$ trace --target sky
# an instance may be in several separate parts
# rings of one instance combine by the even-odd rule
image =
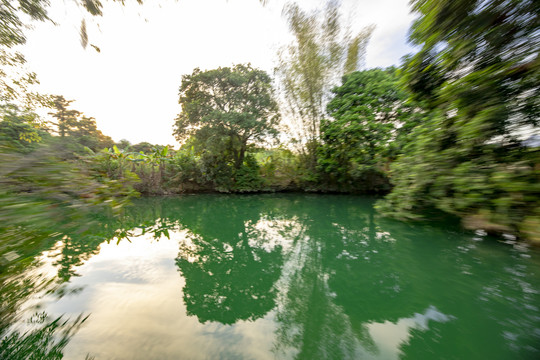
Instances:
[[[98,128],[115,140],[128,139],[132,144],[145,141],[155,144],[179,146],[172,135],[174,119],[180,111],[178,103],[178,90],[183,74],[191,74],[196,67],[205,70],[241,63],[249,63],[272,74],[276,64],[278,50],[289,42],[291,37],[281,11],[286,0],[268,0],[265,7],[257,0],[152,0],[139,5],[134,1],[127,1],[125,6],[109,1],[103,1],[103,17],[93,17],[77,6],[75,1],[54,0],[49,13],[57,25],[49,23],[36,23],[28,33],[28,40],[22,51],[26,57],[29,69],[37,73],[40,83],[39,90],[43,93],[63,95],[66,99],[73,100],[72,107],[96,119]],[[365,68],[382,67],[399,64],[401,57],[413,51],[406,41],[408,30],[414,18],[409,12],[408,0],[342,0],[343,20],[349,23],[353,32],[372,24],[376,26],[367,49]],[[101,51],[97,53],[91,45],[83,48],[80,43],[79,29],[83,17],[87,24],[89,43],[98,46]],[[322,8],[322,2],[305,0],[297,2],[302,9]]]

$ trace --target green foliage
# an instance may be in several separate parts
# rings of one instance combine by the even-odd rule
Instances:
[[[111,209],[117,212],[135,193],[132,188],[134,179],[127,176],[121,179],[112,179],[93,169],[93,160],[89,159],[82,161],[66,161],[61,159],[62,152],[50,145],[42,144],[34,151],[24,154],[13,152],[5,148],[0,148],[0,256],[24,244],[32,244],[40,241],[52,222],[58,225],[58,230],[73,230],[85,225],[79,221],[87,214]]]
[[[80,154],[84,153],[85,147],[95,152],[113,145],[113,141],[110,137],[106,136],[98,129],[94,118],[85,116],[80,112],[69,107],[73,100],[67,100],[62,96],[54,96],[52,106],[56,112],[48,113],[57,119],[56,124],[57,132],[60,136],[60,141],[62,145],[69,149],[69,153]]]
[[[321,144],[318,149],[318,169],[322,174],[326,185],[341,191],[383,192],[388,190],[388,182],[384,170],[390,158],[399,152],[408,130],[418,123],[422,113],[416,104],[407,102],[408,94],[399,87],[399,77],[395,68],[389,68],[384,70],[376,69],[352,73],[344,76],[342,85],[333,89],[334,97],[327,106],[328,112],[334,119],[321,121]]]
[[[123,139],[114,145],[118,148],[125,151],[129,151],[132,150],[132,144],[127,139]],[[152,151],[153,147],[153,145],[150,150]]]
[[[226,67],[213,70],[203,71],[197,69],[190,75],[183,75],[179,102],[183,108],[176,120],[174,134],[180,142],[184,142],[190,138],[199,148],[203,147],[208,154],[204,157],[223,157],[233,163],[234,169],[239,169],[243,163],[246,150],[249,142],[262,141],[277,134],[275,128],[279,121],[277,105],[274,99],[271,83],[271,79],[264,71],[253,68],[249,65],[236,65],[231,68]]]
[[[150,143],[146,142],[143,142],[129,146],[129,149],[134,152],[137,153],[143,152],[144,153],[151,153],[153,150],[155,146]]]
[[[10,2],[3,1],[0,9],[2,21],[0,23],[0,45],[10,47],[22,44],[26,42],[26,38],[24,34],[25,25],[24,17],[28,16],[33,20],[41,21],[50,20],[47,11],[47,9],[51,3],[47,0],[20,0],[22,1]]]
[[[53,99],[53,106],[56,111],[53,113],[48,113],[58,120],[56,124],[58,130],[58,134],[62,137],[65,137],[68,130],[70,130],[77,123],[77,119],[81,114],[81,112],[71,109],[67,109],[74,100],[67,101],[63,96],[55,96]]]
[[[113,145],[112,139],[108,136],[104,135],[101,131],[97,129],[95,119],[90,117],[82,116],[68,132],[69,136],[82,147],[86,147],[94,151],[97,151]]]
[[[154,146],[151,152],[147,153],[131,154],[126,157],[132,164],[132,171],[138,175],[141,181],[136,188],[139,191],[147,193],[159,193],[163,192],[163,186],[166,179],[165,173],[167,164],[170,162],[170,154],[167,146]]]
[[[299,174],[299,157],[289,150],[282,148],[263,150],[255,154],[257,160],[260,165],[260,172],[263,179],[265,188],[272,190],[278,190],[297,189],[300,183]]]
[[[64,117],[64,137],[51,136],[34,112],[19,109],[16,105],[9,104],[1,107],[0,132],[0,255],[8,253],[14,249],[24,248],[33,249],[42,241],[51,241],[49,226],[51,222],[58,224],[57,231],[73,231],[84,226],[80,220],[85,214],[112,209],[116,213],[136,192],[132,189],[137,177],[127,171],[121,171],[121,176],[116,177],[111,170],[114,165],[108,164],[108,171],[101,171],[100,153],[94,153],[111,138],[106,137],[96,128],[95,121],[91,118]],[[70,111],[65,106],[62,111],[64,115]],[[117,162],[118,168],[122,169],[122,162]]]
[[[147,194],[162,194],[179,192],[181,187],[187,183],[195,183],[201,186],[208,186],[217,174],[204,174],[201,169],[205,164],[201,162],[201,157],[195,156],[192,151],[184,149],[179,151],[169,150],[169,146],[151,145],[151,151],[143,152],[129,152],[130,147],[123,149],[115,145],[111,148],[105,149],[97,153],[90,153],[89,157],[92,162],[93,169],[103,175],[103,177],[120,180],[125,179],[135,179],[134,189],[139,192]],[[228,175],[229,181],[232,176]]]
[[[64,358],[63,351],[73,336],[89,317],[80,316],[74,320],[65,319],[59,317],[51,321],[47,319],[47,315],[43,313],[33,315],[31,323],[37,328],[23,332],[15,331],[2,338],[0,342],[0,358],[4,359],[19,360],[59,360]]]
[[[147,193],[204,192],[208,191],[231,192],[272,191],[298,189],[301,182],[298,171],[299,167],[299,158],[290,151],[285,149],[260,150],[251,150],[246,154],[243,164],[239,169],[235,169],[230,161],[221,154],[209,151],[198,152],[195,146],[186,145],[179,150],[170,153],[163,164],[163,172],[161,182],[159,187],[149,184],[144,171],[149,172],[147,163],[142,163],[131,171],[138,175],[142,182],[135,187],[139,192]]]
[[[234,168],[228,164],[227,160],[223,155],[205,152],[201,154],[198,162],[203,184],[211,184],[212,188],[219,191],[225,192],[229,192],[234,182]]]
[[[35,73],[28,70],[25,65],[26,61],[24,57],[21,53],[8,49],[3,48],[0,43],[0,104],[5,105],[5,104],[14,103],[25,109],[33,109],[37,106],[49,106],[51,100],[49,96],[37,93],[34,88],[39,82]]]
[[[172,191],[213,191],[217,190],[226,192],[230,191],[233,184],[234,169],[225,156],[217,152],[209,151],[205,151],[197,152],[194,146],[184,146],[172,156],[166,165],[165,170],[165,183],[168,189]]]
[[[171,160],[169,164],[171,175],[169,178],[169,184],[175,187],[179,187],[181,184],[192,183],[196,183],[203,178],[199,168],[197,159],[190,149],[180,149]]]
[[[34,150],[39,142],[45,137],[49,136],[43,124],[35,113],[29,111],[25,111],[12,104],[0,105],[0,144],[5,147],[17,152],[28,153]]]
[[[242,166],[236,171],[235,178],[234,190],[242,192],[251,191],[256,191],[261,189],[262,183],[262,179],[259,172],[259,166],[255,158],[252,154],[247,154],[245,158]]]
[[[420,16],[413,26],[410,40],[422,47],[418,54],[408,58],[405,67],[406,80],[415,97],[432,109],[429,120],[414,130],[413,141],[393,165],[391,175],[395,188],[386,201],[377,205],[381,211],[403,218],[418,217],[423,209],[436,208],[462,216],[468,225],[495,231],[506,231],[530,237],[523,228],[536,221],[538,214],[538,150],[522,147],[520,136],[538,131],[540,115],[537,93],[540,82],[540,65],[538,56],[540,23],[537,3],[533,1],[508,2],[492,1],[441,1],[424,0],[413,2],[413,8]]]

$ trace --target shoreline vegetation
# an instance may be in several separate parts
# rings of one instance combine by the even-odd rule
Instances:
[[[375,206],[381,214],[405,221],[427,220],[434,210],[461,218],[465,227],[510,236],[540,245],[540,101],[537,95],[540,74],[538,10],[533,2],[525,1],[510,5],[479,1],[462,2],[425,0],[412,2],[412,10],[417,16],[408,39],[419,51],[405,57],[398,67],[360,70],[373,27],[366,27],[354,35],[342,22],[339,2],[330,1],[322,11],[306,12],[297,4],[287,4],[283,12],[292,36],[290,45],[281,49],[275,77],[247,63],[207,70],[195,69],[181,78],[178,101],[182,109],[174,121],[173,134],[181,145],[179,149],[146,143],[132,144],[125,139],[117,143],[97,129],[95,119],[75,110],[65,97],[39,94],[30,90],[38,81],[35,73],[14,79],[10,74],[24,69],[25,57],[13,49],[25,43],[25,15],[36,21],[48,21],[47,1],[36,1],[32,7],[14,7],[6,10],[12,21],[2,24],[0,61],[0,246],[7,251],[17,241],[30,239],[52,220],[69,227],[76,226],[84,213],[111,209],[118,214],[131,196],[206,192],[237,193],[294,191],[385,195]],[[101,14],[100,2],[81,2],[91,15]],[[42,120],[35,109],[41,106],[48,109],[53,121]],[[85,28],[81,27],[81,45],[89,43]]]

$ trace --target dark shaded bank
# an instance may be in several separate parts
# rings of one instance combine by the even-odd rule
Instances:
[[[168,189],[166,190],[160,189],[156,191],[148,192],[141,192],[142,197],[165,196],[195,194],[257,194],[290,193],[295,193],[299,194],[306,193],[319,194],[352,195],[381,196],[381,197],[387,194],[389,192],[359,192],[343,190],[336,188],[310,187],[304,188],[297,186],[293,186],[274,188],[267,188],[243,190],[235,189],[217,189],[210,187],[193,187],[189,186],[174,190]]]
[[[164,195],[199,194],[219,193],[226,194],[247,194],[251,193],[255,194],[274,193],[308,193],[331,194],[341,194],[375,196],[384,196],[391,192],[392,187],[387,177],[382,175],[368,177],[362,182],[355,182],[349,181],[344,183],[340,183],[327,178],[316,181],[307,181],[300,179],[288,179],[285,181],[266,181],[263,177],[259,181],[248,186],[242,186],[241,182],[232,181],[227,183],[188,181],[180,183],[162,183],[161,186],[148,186],[142,181],[134,185],[135,189],[145,196]]]

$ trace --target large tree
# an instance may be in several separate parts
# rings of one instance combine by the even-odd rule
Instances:
[[[81,112],[73,109],[69,109],[70,104],[75,100],[66,100],[62,95],[58,95],[53,97],[53,101],[52,105],[55,111],[56,112],[48,113],[57,120],[56,124],[59,136],[64,137],[69,134],[70,129],[76,125],[78,117],[81,115]]]
[[[271,80],[268,74],[249,65],[236,65],[205,71],[196,68],[191,75],[183,75],[179,101],[183,109],[176,119],[174,127],[174,134],[179,142],[184,142],[190,138],[197,143],[207,145],[219,151],[228,152],[236,170],[243,165],[246,150],[249,142],[261,141],[277,134],[276,127],[279,121],[278,107],[273,95]]]
[[[72,128],[68,132],[70,137],[77,143],[94,151],[98,151],[102,149],[111,147],[114,145],[114,141],[108,136],[103,134],[97,127],[95,119],[92,117],[83,116],[79,119],[78,119]]]
[[[462,216],[470,226],[509,232],[540,240],[540,226],[538,152],[523,145],[523,137],[539,131],[540,106],[537,94],[540,89],[540,14],[537,1],[415,0],[412,8],[419,16],[412,28],[410,40],[421,49],[418,53],[408,58],[405,65],[405,74],[414,96],[432,109],[431,119],[414,131],[415,141],[408,146],[405,154],[394,164],[392,177],[396,186],[381,209],[400,217],[415,217],[424,209],[433,207]]]
[[[326,181],[342,190],[383,191],[388,190],[384,172],[386,165],[399,151],[409,132],[421,119],[424,113],[418,105],[408,101],[408,93],[400,85],[398,71],[394,68],[374,69],[358,72],[354,72],[344,76],[342,85],[333,89],[334,98],[328,103],[327,109],[331,119],[321,120],[321,144],[318,149],[318,169],[322,171]]]
[[[294,38],[290,45],[280,51],[279,64],[277,69],[288,117],[294,122],[291,126],[294,135],[301,145],[300,150],[307,154],[310,168],[314,166],[316,145],[319,139],[319,131],[320,121],[325,117],[325,108],[330,96],[330,90],[336,85],[343,74],[358,70],[369,38],[373,27],[366,28],[355,36],[350,36],[350,32],[342,23],[340,12],[340,5],[338,1],[327,1],[324,11],[320,12],[307,12],[303,10],[295,3],[290,3],[285,6],[284,11],[290,30]]]

